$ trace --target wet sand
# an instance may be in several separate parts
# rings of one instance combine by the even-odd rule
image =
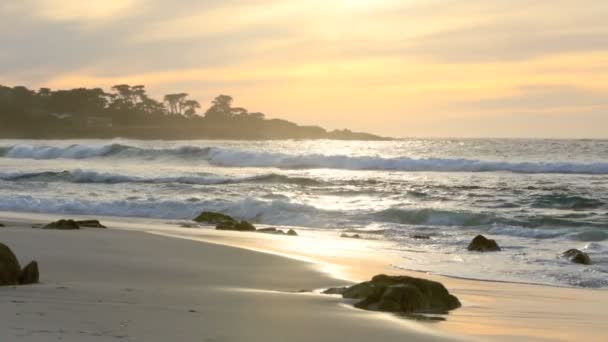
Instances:
[[[180,336],[184,341],[297,340],[332,341],[347,338],[354,340],[434,340],[448,337],[478,341],[545,340],[570,341],[574,340],[605,341],[608,337],[604,325],[608,318],[608,291],[456,279],[397,269],[390,265],[404,262],[395,254],[390,254],[390,242],[367,239],[342,239],[335,234],[309,230],[299,230],[300,236],[293,237],[254,233],[227,232],[196,228],[184,228],[156,220],[104,218],[103,222],[113,229],[100,231],[52,232],[28,228],[31,221],[47,222],[59,216],[10,213],[0,213],[0,223],[9,221],[17,227],[0,229],[0,240],[9,244],[21,260],[36,258],[41,264],[42,284],[9,291],[0,289],[4,313],[21,308],[24,313],[44,312],[57,305],[63,309],[59,317],[87,317],[88,324],[67,320],[65,331],[100,331],[115,332],[133,340],[156,340]],[[291,293],[303,289],[318,289],[367,279],[378,273],[407,274],[440,281],[463,302],[463,307],[447,315],[445,321],[429,323],[407,320],[393,315],[356,310],[332,296]],[[17,316],[2,324],[1,332],[23,329],[37,330],[37,321]],[[79,311],[96,297],[110,302],[126,297],[131,305],[118,301],[113,305],[94,305],[100,310]],[[27,296],[32,292],[41,299],[27,309]],[[139,325],[146,321],[157,322],[146,330]],[[60,294],[61,286],[72,290],[72,294]],[[46,295],[59,301],[45,304]],[[234,315],[245,320],[228,323]],[[181,323],[173,325],[171,311]],[[69,258],[82,253],[86,258]],[[46,340],[29,336],[29,341]],[[277,329],[285,324],[291,329]],[[51,330],[57,337],[61,330]],[[102,312],[111,317],[104,320]],[[74,301],[62,302],[73,297]]]
[[[313,263],[232,247],[118,229],[86,229],[78,231],[55,231],[30,228],[26,225],[7,224],[7,228],[0,228],[0,241],[10,246],[23,264],[33,258],[40,262],[41,284],[13,287],[0,287],[0,341],[338,341],[342,340],[355,341],[446,341],[442,334],[427,326],[386,315],[358,310],[346,305],[337,297],[296,291],[349,283],[318,271]]]

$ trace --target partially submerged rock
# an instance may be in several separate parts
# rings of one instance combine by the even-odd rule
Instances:
[[[237,221],[233,218],[227,215],[221,213],[215,212],[205,211],[195,218],[194,217],[194,221],[198,222],[211,224],[230,223],[236,223]]]
[[[257,232],[269,234],[284,235],[286,234],[286,232],[280,229],[279,229],[272,227],[268,227],[270,228],[265,228],[257,229]]]
[[[351,238],[358,239],[362,237],[358,234],[355,234],[351,235],[344,233],[343,233],[339,236],[342,238]]]
[[[4,227],[6,226],[2,223],[0,223],[0,227]]]
[[[1,243],[0,244],[0,286],[14,285],[18,285],[19,276],[21,268],[17,258],[16,257],[9,247]]]
[[[347,287],[340,287],[338,288],[330,288],[322,292],[323,294],[338,295],[343,295],[344,293],[347,289]]]
[[[216,229],[219,230],[223,230],[244,231],[256,231],[256,228],[250,223],[246,221],[230,221],[228,222],[221,222],[216,225]]]
[[[80,227],[99,228],[107,228],[107,227],[101,224],[100,221],[96,220],[78,220],[80,221],[75,221]]]
[[[427,239],[427,240],[431,238],[429,235],[423,234],[415,234],[411,236],[411,238],[416,239]]]
[[[283,231],[281,231],[273,227],[270,227],[266,228],[261,228],[257,230],[258,232],[263,233],[268,233],[275,234]]]
[[[460,301],[454,296],[440,283],[424,279],[405,276],[397,276],[377,275],[370,281],[361,283],[345,288],[333,288],[322,292],[328,294],[342,294],[343,298],[358,300],[355,307],[367,310],[406,313],[445,313],[461,306]]]
[[[63,219],[47,224],[41,228],[46,229],[67,230],[73,230],[80,229],[80,227],[77,222],[71,219],[67,220]]]
[[[35,261],[31,261],[26,267],[22,269],[19,275],[18,281],[20,285],[35,284],[39,282],[39,276],[38,263]]]
[[[470,251],[488,252],[497,251],[501,250],[496,241],[494,240],[488,239],[482,235],[478,235],[472,240],[467,249]]]
[[[295,230],[291,229],[289,229],[286,234],[290,236],[298,236],[297,232]]]
[[[571,262],[579,264],[588,265],[592,263],[590,258],[588,254],[581,251],[577,249],[570,249],[562,254],[563,257],[568,258]]]

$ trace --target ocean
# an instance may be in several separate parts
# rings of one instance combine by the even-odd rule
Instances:
[[[220,211],[257,224],[334,232],[358,232],[368,238],[389,240],[402,261],[396,267],[464,278],[581,287],[608,288],[608,140],[410,139],[378,142],[309,140],[263,141],[146,141],[117,139],[113,140],[0,140],[0,211],[9,211],[159,218],[172,222],[189,220],[204,210]],[[483,254],[466,251],[467,244],[478,233],[497,240],[503,251]],[[595,263],[589,266],[575,265],[559,256],[569,248],[578,248],[588,253]],[[418,234],[428,235],[431,239],[415,239]]]

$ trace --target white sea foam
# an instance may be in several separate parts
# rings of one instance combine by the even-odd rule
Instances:
[[[33,212],[84,215],[97,215],[127,217],[144,217],[174,219],[191,219],[195,217],[202,211],[215,211],[222,212],[240,219],[273,224],[304,226],[315,226],[323,222],[317,221],[316,215],[323,211],[310,206],[278,200],[266,201],[250,198],[246,198],[233,202],[220,200],[214,201],[181,201],[146,199],[130,200],[126,199],[116,200],[103,200],[55,198],[40,198],[32,196],[14,196],[0,198],[0,211]]]
[[[272,173],[241,177],[232,177],[209,174],[202,175],[178,176],[141,177],[108,172],[101,172],[89,170],[75,169],[68,171],[50,171],[28,172],[0,172],[0,180],[11,181],[36,181],[53,182],[94,183],[104,183],[108,184],[125,183],[151,183],[155,184],[172,183],[208,185],[220,184],[243,183],[282,183],[291,184],[314,185],[322,184],[322,181],[304,177],[293,177]]]
[[[306,154],[292,154],[234,149],[215,147],[183,146],[172,148],[144,148],[116,143],[96,146],[76,144],[65,147],[39,146],[20,144],[0,148],[0,157],[32,159],[79,159],[109,157],[150,158],[176,158],[188,160],[204,160],[214,165],[234,167],[272,167],[292,169],[326,168],[331,169],[360,170],[421,171],[456,172],[495,172],[532,173],[595,174],[608,174],[608,162],[587,163],[565,162],[516,162],[481,160],[459,158],[455,159],[443,158],[424,158],[416,159],[405,156],[392,158],[373,156],[361,156]]]
[[[608,288],[608,228],[608,141],[575,142],[463,140],[456,144],[452,141],[374,142],[298,141],[187,141],[182,142],[122,140],[104,141],[7,141],[0,141],[0,210],[53,213],[68,217],[78,214],[189,220],[205,210],[222,212],[258,224],[311,227],[316,229],[354,231],[363,235],[388,240],[406,261],[404,266],[430,272],[474,278]],[[467,243],[477,234],[483,234],[498,241],[503,250],[499,253],[471,253],[466,250]],[[559,255],[569,248],[578,248],[590,254],[594,264],[589,266],[574,265]],[[431,239],[413,239],[414,234],[428,234]]]

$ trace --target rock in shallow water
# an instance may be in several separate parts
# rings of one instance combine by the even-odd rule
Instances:
[[[101,224],[100,221],[96,220],[81,220],[79,221],[75,221],[80,227],[99,228],[107,228],[107,227]]]
[[[489,239],[482,235],[478,235],[472,240],[467,249],[470,251],[488,252],[497,251],[501,250],[496,241]]]
[[[265,233],[277,233],[278,231],[277,229],[273,227],[268,227],[270,228],[264,228],[258,229],[258,232]]]
[[[577,249],[571,249],[561,254],[565,257],[568,258],[571,262],[579,264],[588,265],[592,263],[590,258],[588,254],[581,251]]]
[[[205,211],[195,218],[194,217],[194,221],[199,222],[212,224],[231,223],[236,223],[237,221],[233,218],[227,215],[221,213]]]
[[[14,285],[18,285],[19,274],[21,269],[18,261],[16,257],[9,247],[1,243],[0,244],[0,286]]]
[[[434,281],[406,276],[397,276],[377,275],[370,281],[365,282],[346,288],[334,288],[324,291],[325,294],[342,294],[343,298],[360,300],[354,305],[358,308],[369,310],[404,313],[444,313],[462,306],[457,298],[450,294],[442,284]]]
[[[286,234],[290,236],[298,236],[297,232],[295,230],[291,229],[289,229]]]
[[[219,230],[223,230],[244,231],[256,231],[256,228],[250,223],[246,221],[243,221],[239,222],[235,221],[233,222],[223,222],[216,225],[216,229]]]
[[[80,227],[77,222],[71,219],[67,220],[61,219],[62,220],[55,221],[43,226],[43,229],[47,229],[68,230],[75,230],[80,229]]]
[[[22,269],[19,275],[19,285],[35,284],[39,282],[39,276],[38,263],[35,261],[31,261],[27,266]]]
[[[355,234],[351,235],[344,233],[343,233],[339,236],[342,238],[348,238],[359,239],[362,237],[359,234]]]

